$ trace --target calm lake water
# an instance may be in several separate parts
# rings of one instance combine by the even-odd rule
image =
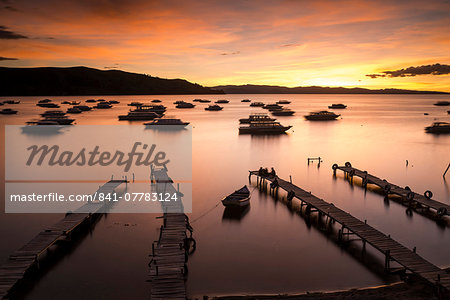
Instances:
[[[409,185],[416,193],[431,190],[437,200],[450,204],[450,183],[443,180],[442,175],[450,160],[450,135],[429,135],[423,129],[436,120],[449,122],[448,107],[436,107],[431,104],[439,100],[450,100],[449,95],[218,95],[152,96],[107,96],[94,98],[114,99],[122,102],[107,110],[95,110],[74,116],[77,124],[121,124],[125,126],[141,126],[141,122],[130,123],[118,121],[117,116],[128,111],[127,103],[134,101],[149,102],[153,99],[161,99],[168,108],[166,115],[173,115],[191,123],[193,127],[193,211],[190,215],[198,250],[189,259],[187,285],[189,296],[236,294],[289,293],[322,290],[334,290],[379,285],[399,280],[395,277],[386,277],[381,270],[385,259],[368,246],[368,255],[362,259],[336,244],[331,238],[288,209],[285,204],[255,190],[252,194],[250,209],[239,216],[224,214],[224,207],[218,204],[222,197],[248,183],[248,170],[256,170],[261,166],[274,167],[280,177],[287,179],[291,176],[294,183],[370,224],[410,248],[417,247],[417,252],[431,262],[441,267],[450,267],[450,230],[418,214],[406,215],[404,207],[394,202],[385,202],[382,195],[349,184],[341,174],[333,178],[331,164],[350,161],[352,165],[402,186]],[[158,238],[160,222],[156,214],[110,214],[101,219],[94,229],[44,273],[24,297],[28,299],[60,298],[71,299],[88,298],[103,299],[148,299],[150,283],[146,282],[151,243]],[[0,261],[4,261],[10,253],[19,248],[45,227],[61,219],[63,214],[4,214],[4,184],[1,184]],[[277,117],[282,124],[294,126],[287,134],[279,136],[251,136],[238,134],[238,119],[255,112],[266,112],[261,108],[253,108],[239,101],[244,98],[270,103],[283,99],[292,101],[289,107],[297,112],[293,117]],[[2,124],[23,124],[47,109],[35,107],[35,102],[46,97],[14,97],[22,101],[19,105],[6,105],[19,110],[17,116],[0,116]],[[343,118],[332,122],[308,122],[302,116],[310,111],[326,109],[331,103],[345,103],[349,108],[339,111]],[[231,100],[221,112],[204,111],[207,104],[198,103],[194,109],[175,109],[174,100],[191,100],[196,98]],[[307,165],[307,157],[323,157],[320,169],[316,163]],[[51,97],[57,102],[68,100],[84,100],[90,97]],[[4,182],[3,145],[1,178]],[[353,248],[358,248],[361,243],[356,241]]]

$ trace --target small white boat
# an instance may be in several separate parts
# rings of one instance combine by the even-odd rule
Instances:
[[[242,207],[250,204],[250,192],[246,185],[240,189],[227,196],[222,200],[222,204],[227,207],[230,206]]]

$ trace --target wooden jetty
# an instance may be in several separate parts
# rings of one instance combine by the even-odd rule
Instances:
[[[362,171],[352,167],[351,163],[346,162],[344,166],[339,166],[335,163],[332,167],[335,175],[337,170],[341,170],[352,180],[354,176],[361,177],[363,187],[367,187],[368,184],[373,184],[381,188],[387,197],[390,193],[401,197],[404,203],[410,207],[415,207],[419,206],[428,210],[432,209],[435,210],[437,215],[441,217],[446,215],[450,217],[450,205],[432,199],[433,195],[431,191],[426,191],[423,195],[414,192],[407,186],[403,188],[397,185],[390,183],[386,180],[382,179],[370,174],[366,171]]]
[[[62,220],[48,227],[37,235],[32,240],[9,256],[6,262],[0,266],[0,299],[7,299],[17,284],[26,276],[29,271],[39,268],[39,260],[51,247],[56,245],[59,241],[70,240],[72,233],[74,232],[84,224],[91,222],[98,211],[100,211],[107,202],[93,201],[84,205],[72,213],[68,213]],[[98,189],[96,193],[113,193],[116,188],[127,180],[110,180]]]
[[[386,235],[348,213],[300,188],[297,186],[276,176],[271,176],[267,174],[262,175],[259,171],[250,171],[249,176],[250,181],[252,175],[257,176],[257,184],[267,190],[267,186],[270,182],[270,190],[273,194],[278,195],[279,187],[287,192],[287,200],[292,201],[295,197],[301,201],[301,207],[306,206],[305,211],[308,214],[315,212],[341,225],[339,232],[339,239],[342,240],[343,236],[352,234],[357,236],[363,241],[363,247],[368,243],[385,256],[385,267],[386,271],[391,271],[390,262],[393,261],[401,265],[404,271],[409,271],[417,275],[433,286],[437,287],[438,291],[440,295],[449,293],[450,289],[450,274],[429,262],[413,251],[407,248]]]
[[[164,193],[177,194],[177,201],[161,202],[163,213],[163,224],[160,229],[159,240],[152,243],[152,259],[149,264],[150,268],[151,294],[151,299],[186,299],[185,278],[187,274],[187,263],[191,242],[195,250],[195,242],[192,236],[192,227],[190,226],[188,217],[183,213],[184,209],[181,199],[182,194],[174,188],[172,179],[167,175],[167,169],[151,167],[151,180],[155,192],[160,193]]]

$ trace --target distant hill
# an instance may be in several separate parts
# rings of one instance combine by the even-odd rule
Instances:
[[[280,86],[258,85],[251,85],[225,85],[212,87],[212,89],[223,91],[227,94],[449,94],[444,92],[426,91],[405,90],[399,89],[376,89],[354,88],[332,87],[311,86],[307,87],[294,87],[292,88]]]
[[[33,68],[12,68],[0,67],[0,96],[53,96],[76,95],[135,95],[158,94],[218,94],[223,92],[205,87],[180,79],[164,79],[143,74],[132,73],[116,70],[100,70],[91,68],[83,67],[55,68],[51,67]]]

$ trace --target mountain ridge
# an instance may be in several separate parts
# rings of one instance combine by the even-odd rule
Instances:
[[[223,92],[189,82],[183,79],[166,79],[143,74],[134,73],[117,70],[102,70],[81,66],[75,67],[65,67],[61,68],[55,67],[17,68],[0,67],[0,96],[69,96],[92,95],[139,95],[162,94],[222,94]]]
[[[211,87],[211,89],[220,90],[228,94],[450,94],[446,92],[436,91],[423,91],[399,89],[379,89],[357,88],[333,87],[311,86],[288,87],[272,85],[259,85],[248,84],[244,85],[223,85]]]

